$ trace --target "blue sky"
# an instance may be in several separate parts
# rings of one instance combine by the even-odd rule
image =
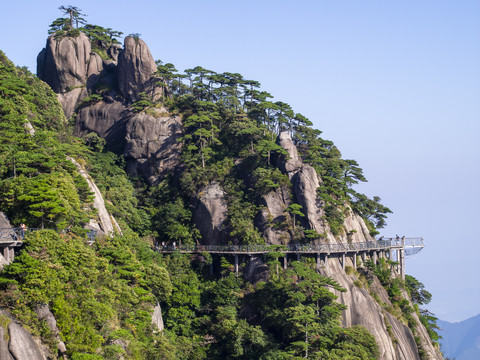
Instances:
[[[82,8],[88,22],[128,33],[140,33],[149,46],[154,58],[174,63],[180,71],[198,65],[219,72],[235,72],[262,83],[262,88],[310,119],[326,138],[334,141],[345,157],[357,160],[370,181],[358,188],[370,196],[377,195],[393,210],[383,235],[425,236],[426,249],[407,260],[407,272],[422,281],[434,297],[428,308],[444,320],[459,321],[480,313],[480,284],[477,267],[480,250],[479,227],[480,129],[480,1],[406,0],[394,2],[366,0],[266,1],[122,1],[77,1],[69,3],[48,0],[38,1],[17,1],[2,3],[0,48],[17,64],[35,70],[36,56],[45,43],[48,25],[61,14],[57,7],[70,4]]]

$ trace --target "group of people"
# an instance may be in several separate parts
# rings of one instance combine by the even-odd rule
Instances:
[[[160,245],[159,247],[158,241],[155,246],[155,247],[158,252],[160,249],[165,250],[176,250],[177,248],[176,242],[175,241],[171,244],[166,244],[163,240]]]

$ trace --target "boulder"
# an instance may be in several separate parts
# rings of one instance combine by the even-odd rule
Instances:
[[[198,200],[198,203],[194,213],[193,220],[200,232],[202,236],[204,243],[208,245],[215,245],[224,243],[225,237],[224,223],[227,217],[227,205],[225,199],[225,193],[218,183],[214,182],[202,189],[197,196]]]
[[[160,178],[173,171],[180,162],[181,143],[177,141],[181,134],[181,119],[177,116],[171,116],[164,110],[159,110],[157,117],[143,113],[136,114],[131,117],[126,127],[126,145],[124,154],[127,161],[127,170],[130,175],[143,175],[150,183],[154,183]]]
[[[245,269],[244,276],[248,281],[254,284],[259,281],[267,281],[269,276],[269,267],[265,264],[260,256],[251,256],[248,261]]]
[[[144,90],[144,85],[152,76],[156,70],[156,65],[148,47],[143,40],[129,36],[127,36],[124,41],[124,48],[120,53],[118,57],[117,78],[119,90],[125,98],[131,101],[136,101],[138,94]]]
[[[52,332],[53,334],[57,335],[58,333],[57,324],[54,316],[51,312],[48,305],[44,304],[39,306],[35,309],[35,311],[39,319],[40,320],[44,320],[47,326]]]

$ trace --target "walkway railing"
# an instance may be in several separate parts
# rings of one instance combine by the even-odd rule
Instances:
[[[349,243],[323,244],[300,244],[278,245],[269,245],[265,244],[255,245],[206,245],[182,244],[175,246],[170,244],[158,247],[158,251],[168,253],[177,251],[183,253],[197,253],[206,252],[210,253],[239,254],[259,254],[271,252],[294,253],[342,253],[375,250],[384,250],[409,247],[422,248],[424,247],[423,237],[415,238],[384,238],[381,240],[367,242]]]
[[[28,233],[41,230],[53,230],[57,232],[64,233],[69,231],[66,229],[55,229],[29,228],[25,228],[17,227],[15,228],[0,228],[0,244],[13,244],[18,246],[21,245],[23,240]]]

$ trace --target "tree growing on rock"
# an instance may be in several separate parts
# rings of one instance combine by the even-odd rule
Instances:
[[[74,21],[77,29],[79,24],[85,24],[86,22],[84,18],[81,17],[87,15],[81,13],[82,10],[77,7],[69,5],[67,6],[63,6],[63,5],[59,7],[59,10],[63,11],[64,14],[69,16],[69,29],[73,28]]]

